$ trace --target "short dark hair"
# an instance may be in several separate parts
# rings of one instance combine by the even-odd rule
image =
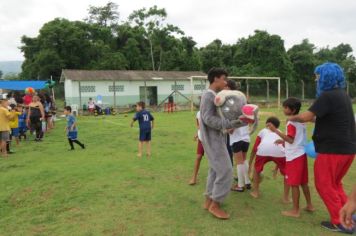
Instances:
[[[237,84],[233,79],[232,81],[231,79],[227,81],[227,87],[228,87],[232,90],[238,90],[238,88]]]
[[[141,101],[140,101],[135,104],[143,108],[142,109],[146,108],[145,107],[145,102]]]
[[[291,97],[287,99],[283,102],[283,107],[287,107],[292,111],[294,115],[299,113],[301,106],[302,105],[300,99],[293,97]]]
[[[228,74],[226,70],[222,68],[214,68],[216,67],[211,68],[208,72],[208,79],[211,85],[213,83],[215,78],[217,77],[221,77],[223,75],[228,76]]]
[[[71,106],[66,106],[63,108],[67,111],[72,112],[72,110]]]
[[[271,123],[277,128],[279,128],[280,124],[280,120],[276,117],[272,117],[274,116],[270,117],[266,120],[266,125],[267,123]]]

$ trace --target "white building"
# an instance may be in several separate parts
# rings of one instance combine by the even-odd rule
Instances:
[[[162,105],[167,99],[172,94],[175,103],[180,104],[186,103],[187,104],[191,103],[192,97],[194,102],[198,102],[198,98],[201,94],[208,86],[206,76],[203,72],[197,71],[184,72],[180,71],[134,71],[112,70],[63,70],[60,81],[64,82],[65,94],[65,100],[67,105],[77,105],[81,107],[88,102],[89,98],[96,100],[101,97],[103,104],[118,107],[127,107],[133,105],[139,101],[143,101],[152,106]]]

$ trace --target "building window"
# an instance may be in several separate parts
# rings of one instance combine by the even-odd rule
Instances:
[[[96,92],[96,86],[90,86],[84,85],[86,86],[80,86],[80,92],[88,93],[92,93]]]
[[[183,91],[184,89],[184,85],[183,84],[179,84],[175,85],[175,84],[171,86],[171,90],[174,91],[174,90]]]
[[[201,90],[199,91],[204,90],[206,89],[206,88],[205,84],[195,84],[194,86],[194,90]]]
[[[114,85],[116,86],[110,85],[109,88],[109,92],[114,92],[115,89],[115,92],[124,92],[124,85]]]

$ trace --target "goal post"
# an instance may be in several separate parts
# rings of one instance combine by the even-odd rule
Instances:
[[[281,101],[281,84],[280,77],[245,77],[233,76],[229,76],[228,79],[236,80],[241,81],[246,81],[246,96],[249,97],[249,81],[253,80],[266,81],[266,96],[268,100],[269,98],[269,91],[270,93],[269,86],[269,81],[277,81],[278,85],[277,90],[277,103],[278,109],[280,109]],[[191,111],[195,110],[194,109],[194,80],[200,80],[201,85],[201,92],[203,92],[203,80],[205,85],[206,84],[207,78],[206,76],[192,76],[188,78],[190,78],[191,88]]]

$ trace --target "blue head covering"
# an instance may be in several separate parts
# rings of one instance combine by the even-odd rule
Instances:
[[[319,97],[320,96],[322,92],[330,90],[337,88],[345,88],[346,84],[345,83],[345,77],[343,71],[343,70],[339,65],[335,63],[330,63],[328,62],[323,64],[316,67],[314,73],[320,76],[317,82],[317,97]]]

